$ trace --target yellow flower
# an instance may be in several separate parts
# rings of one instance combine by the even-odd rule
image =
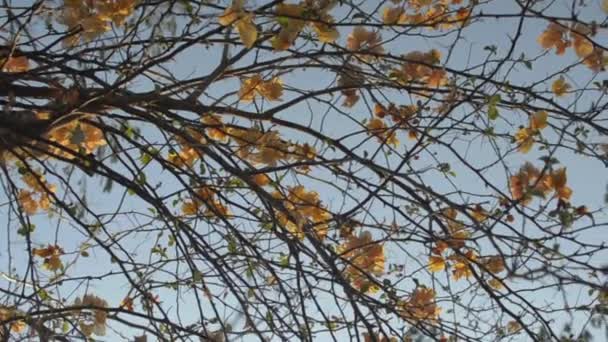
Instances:
[[[543,129],[547,127],[547,121],[548,115],[546,111],[538,111],[530,117],[530,121],[529,126],[530,130],[534,131],[538,131]]]
[[[484,265],[487,270],[491,273],[496,274],[502,272],[505,268],[504,263],[502,257],[498,256],[493,256],[484,260]]]
[[[418,321],[423,320],[435,321],[438,317],[441,311],[435,302],[435,297],[436,295],[434,290],[423,286],[420,286],[415,289],[409,299],[401,303],[400,308],[400,315],[405,319]]]
[[[508,333],[513,334],[515,334],[519,332],[522,328],[521,324],[516,321],[511,321],[507,323],[507,329]]]
[[[496,279],[492,279],[488,281],[488,285],[494,289],[499,290],[503,288],[504,288],[504,286],[502,282],[500,280]]]
[[[254,17],[252,13],[248,13],[242,17],[234,24],[237,30],[244,45],[248,48],[252,48],[256,41],[258,36],[257,28],[253,22],[253,17]]]
[[[106,328],[107,312],[102,309],[108,307],[108,303],[103,299],[94,295],[88,294],[81,299],[77,298],[74,303],[75,306],[92,306],[100,309],[92,309],[93,317],[82,319],[78,322],[80,328],[86,336],[90,336],[93,334],[100,336],[104,336],[106,333]]]
[[[519,129],[517,133],[515,135],[515,139],[518,144],[518,150],[523,153],[528,153],[533,146],[534,142],[533,136],[534,132],[534,131],[529,128],[524,127],[524,128]]]
[[[339,32],[333,27],[329,24],[332,23],[334,19],[329,15],[325,14],[318,19],[323,22],[316,21],[313,23],[313,27],[316,32],[318,36],[319,41],[326,43],[331,43],[335,41],[339,38]]]
[[[202,117],[201,120],[202,123],[211,126],[218,126],[220,127],[208,128],[206,130],[206,134],[213,140],[225,142],[228,137],[227,132],[222,128],[223,124],[221,116],[212,114],[207,114]]]
[[[244,11],[243,6],[243,0],[234,0],[232,5],[225,10],[223,14],[219,18],[220,25],[225,26],[233,25],[236,28],[243,43],[247,48],[252,48],[257,39],[258,34],[256,26],[253,22],[254,14]]]
[[[64,266],[63,265],[59,257],[64,254],[63,250],[60,246],[56,245],[49,245],[45,248],[40,249],[34,248],[32,251],[33,255],[37,256],[41,258],[44,258],[43,267],[44,268],[51,271],[56,271]]]
[[[233,1],[233,3],[230,7],[226,8],[224,12],[219,18],[219,23],[223,26],[228,26],[236,22],[239,17],[239,16],[242,11],[242,1],[240,0],[236,0],[238,1]]]
[[[395,146],[399,145],[399,140],[397,139],[395,129],[390,129],[386,126],[385,122],[381,119],[374,117],[368,122],[367,127],[368,131],[372,134],[376,136],[380,142]]]
[[[18,57],[8,57],[8,60],[4,58],[0,57],[0,66],[3,66],[2,71],[11,73],[20,72],[24,72],[28,71],[29,67],[29,63],[28,59],[24,56]]]
[[[34,199],[33,194],[31,191],[21,189],[18,196],[18,200],[21,206],[26,214],[31,215],[35,214],[38,210],[38,204],[36,200]]]
[[[381,54],[385,51],[381,43],[381,35],[377,32],[369,31],[365,28],[361,26],[356,26],[353,30],[347,39],[347,48],[352,51],[364,51],[371,54]],[[367,61],[371,60],[375,58],[375,56],[371,56],[364,54],[358,54],[362,59]]]
[[[555,80],[552,84],[552,91],[555,95],[559,97],[564,96],[571,87],[565,80],[563,76]]]
[[[252,180],[256,185],[261,186],[265,186],[269,184],[270,184],[271,180],[266,174],[255,174],[252,178]]]
[[[573,39],[573,45],[575,52],[579,58],[586,58],[594,52],[594,48],[593,43],[586,36],[591,34],[591,29],[583,24],[576,24],[573,28],[571,32]]]
[[[360,290],[365,290],[370,293],[374,293],[379,290],[370,279],[370,275],[376,276],[380,276],[384,274],[385,264],[384,245],[373,240],[370,232],[366,231],[361,233],[358,237],[353,235],[348,236],[345,243],[341,245],[337,248],[337,253],[349,262],[345,272],[354,287]]]
[[[84,136],[82,144],[86,152],[87,153],[91,153],[95,151],[98,147],[103,146],[107,144],[102,131],[98,128],[92,125],[81,123],[80,128]]]
[[[262,82],[258,88],[258,90],[261,96],[270,101],[275,101],[279,100],[282,95],[283,91],[283,87],[282,82],[278,77],[273,77],[270,81]]]
[[[245,79],[242,83],[239,92],[239,97],[241,101],[250,102],[254,100],[257,94],[270,101],[278,101],[282,95],[283,89],[282,81],[277,77],[272,78],[270,81],[264,81],[261,76],[262,75],[257,74],[252,77]]]
[[[552,22],[540,35],[537,40],[540,45],[545,49],[550,49],[555,47],[557,55],[561,55],[565,53],[566,48],[570,46],[570,43],[565,37],[567,33],[567,29],[559,24]]]
[[[404,11],[403,7],[386,7],[383,11],[383,23],[388,25],[399,24],[403,24],[404,18],[403,16],[405,11]]]
[[[326,237],[328,228],[327,221],[331,218],[331,214],[327,211],[319,198],[319,194],[314,191],[306,191],[303,186],[297,186],[289,189],[288,196],[285,198],[280,192],[274,192],[273,196],[278,199],[282,199],[284,207],[289,211],[289,216],[293,217],[296,222],[291,221],[286,214],[280,211],[276,213],[277,218],[280,224],[299,239],[303,239],[305,236],[303,228],[308,219],[314,225],[315,233],[320,240]]]
[[[476,222],[482,222],[484,221],[488,218],[488,214],[483,207],[479,204],[478,203],[472,211],[471,210],[471,215]]]
[[[439,272],[445,269],[445,260],[443,257],[439,256],[430,256],[429,261],[429,270],[432,272]]]
[[[454,280],[458,280],[461,278],[468,278],[473,275],[471,267],[472,267],[470,262],[476,260],[476,256],[472,250],[469,250],[463,255],[452,254],[449,258],[455,262],[454,267],[452,271],[452,276]]]

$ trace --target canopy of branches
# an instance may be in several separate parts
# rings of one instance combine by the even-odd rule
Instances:
[[[0,224],[3,228],[0,249],[0,338],[4,340],[215,341],[603,341],[608,313],[606,223],[608,147],[608,86],[605,69],[608,64],[608,0],[530,0],[233,0],[5,0],[0,7]]]

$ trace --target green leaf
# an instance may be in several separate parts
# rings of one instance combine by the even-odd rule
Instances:
[[[499,94],[495,94],[487,99],[488,105],[488,113],[487,113],[490,120],[494,120],[498,118],[499,114],[497,107],[501,100],[501,96]]]
[[[279,263],[281,267],[285,268],[289,266],[289,255],[281,253],[281,255],[279,259]]]
[[[228,251],[232,254],[236,254],[238,251],[237,244],[233,236],[232,235],[228,235],[227,237],[228,243]]]
[[[38,294],[39,298],[43,301],[50,299],[50,297],[47,291],[43,289],[40,289],[38,292]]]
[[[289,26],[289,18],[284,16],[278,16],[277,18],[277,22],[284,28]]]
[[[490,106],[489,105],[487,115],[488,113],[488,118],[491,120],[495,120],[498,118],[499,114],[499,113],[495,105],[494,106]]]
[[[152,157],[149,153],[145,152],[143,152],[140,156],[140,162],[144,165],[146,165],[151,162],[152,158]]]
[[[500,94],[496,94],[492,96],[488,99],[488,104],[491,106],[495,106],[500,103],[501,99],[502,101]]]
[[[31,233],[35,231],[36,225],[34,224],[27,224],[18,229],[17,233],[22,236],[26,236]]]
[[[202,279],[202,273],[200,271],[196,270],[194,270],[192,274],[192,278],[193,282],[200,282]]]

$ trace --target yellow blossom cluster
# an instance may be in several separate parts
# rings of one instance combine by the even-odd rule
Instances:
[[[50,153],[71,159],[76,157],[73,154],[66,150],[67,149],[77,152],[82,150],[84,154],[93,153],[96,149],[107,144],[102,130],[88,123],[76,121],[70,123],[59,127],[50,131],[47,135],[47,139],[59,145],[63,146],[63,149],[59,147],[51,146],[48,147]]]
[[[0,69],[1,71],[10,73],[25,72],[29,70],[29,61],[26,56],[22,56],[14,57],[16,56],[2,57],[0,55]]]
[[[453,208],[442,209],[441,215],[448,231],[447,235],[444,239],[440,239],[435,242],[435,246],[431,251],[432,255],[429,258],[428,266],[431,272],[438,272],[444,270],[448,261],[454,261],[453,277],[457,280],[463,276],[467,277],[470,275],[469,270],[468,260],[474,260],[476,255],[470,250],[464,252],[464,258],[461,254],[466,242],[470,237],[470,232],[464,226],[462,222],[457,219],[458,212]],[[449,248],[456,250],[456,252],[447,258],[442,255]]]
[[[530,203],[533,195],[544,198],[553,191],[559,200],[568,201],[572,194],[572,189],[566,185],[567,181],[566,168],[562,168],[548,172],[542,176],[540,171],[530,163],[525,163],[520,169],[518,173],[510,177],[510,190],[514,200],[520,201],[524,204]]]
[[[56,271],[64,267],[63,266],[60,256],[64,254],[64,250],[60,246],[56,245],[48,245],[47,247],[39,249],[35,248],[34,247],[32,251],[33,255],[37,256],[44,259],[43,264],[43,268],[44,268],[50,271]]]
[[[219,23],[223,26],[228,26],[232,25],[236,28],[243,43],[248,49],[254,46],[258,36],[257,28],[253,22],[254,14],[250,12],[245,11],[243,7],[244,5],[244,0],[234,0],[231,6],[227,8],[219,18]]]
[[[466,230],[461,222],[457,220],[457,211],[451,207],[442,211],[442,215],[446,221],[446,225],[450,233],[447,239],[437,240],[429,258],[428,267],[431,272],[439,272],[445,270],[449,263],[452,267],[452,279],[457,280],[463,278],[468,279],[472,274],[472,265],[476,263],[484,267],[480,268],[494,275],[504,270],[504,263],[502,258],[498,256],[484,257],[480,261],[477,255],[473,250],[465,248],[465,242],[470,237],[470,233]],[[470,214],[476,222],[481,222],[487,218],[488,214],[480,205],[476,205]],[[487,284],[495,288],[502,288],[502,282],[494,277],[493,277]],[[455,252],[446,257],[443,255],[450,247]]]
[[[469,211],[470,215],[472,216],[475,221],[480,223],[483,222],[488,218],[490,214],[485,210],[481,204],[477,204],[473,209]]]
[[[457,220],[458,212],[455,208],[447,208],[442,211],[442,216],[444,220],[447,227],[449,233],[447,238],[445,241],[446,246],[454,249],[461,248],[465,245],[466,240],[470,237],[470,233],[464,226],[461,221]]]
[[[410,139],[414,139],[417,137],[417,133],[414,129],[414,125],[417,120],[415,118],[419,108],[415,105],[402,105],[397,107],[395,104],[391,103],[386,107],[379,103],[376,103],[374,107],[374,115],[379,118],[382,119],[386,117],[390,117],[393,122],[399,126],[405,128],[409,128],[408,132],[408,136]]]
[[[227,142],[228,136],[226,130],[223,126],[223,124],[221,116],[214,114],[206,114],[201,119],[202,124],[211,126],[205,130],[208,137],[213,140],[221,142]]]
[[[384,23],[388,25],[422,25],[434,29],[447,29],[451,28],[456,24],[466,25],[470,14],[470,8],[460,6],[456,8],[452,6],[462,4],[462,0],[413,0],[407,1],[400,5],[384,8],[382,18]]]
[[[208,142],[205,136],[198,130],[191,127],[185,128],[185,133],[188,137],[188,141],[184,136],[177,136],[175,137],[180,147],[180,152],[171,152],[168,156],[168,161],[178,167],[183,167],[185,166],[192,167],[195,161],[199,160],[202,154],[201,150],[197,148],[202,145],[206,145]],[[202,116],[200,122],[205,126],[207,126],[204,131],[207,137],[215,141],[222,142],[226,142],[228,139],[227,129],[225,129],[222,119],[219,115],[209,113]]]
[[[338,86],[348,88],[342,90],[341,93],[345,96],[345,100],[342,104],[347,107],[352,107],[358,102],[359,98],[357,89],[365,83],[364,75],[360,67],[350,64],[346,64],[340,72],[337,84]]]
[[[467,279],[472,276],[472,263],[477,260],[477,256],[473,250],[468,250],[462,255],[454,253],[447,258],[453,262],[452,279],[457,280],[463,278]]]
[[[0,306],[0,321],[8,321],[24,314],[13,307]],[[20,333],[25,330],[26,324],[24,320],[15,320],[10,323],[10,331],[14,333]],[[4,337],[1,333],[0,332],[0,336]],[[7,340],[10,340],[6,336]]]
[[[283,92],[283,88],[282,81],[277,77],[272,78],[271,80],[265,81],[263,80],[261,75],[257,74],[249,78],[243,80],[239,92],[239,99],[244,102],[250,102],[254,100],[256,96],[260,96],[269,101],[275,101],[280,100]]]
[[[56,192],[56,186],[50,184],[46,181],[44,176],[33,172],[27,172],[22,175],[23,182],[27,185],[28,189],[21,189],[18,194],[18,200],[25,213],[29,215],[32,215],[36,213],[40,210],[48,210],[50,207],[50,196],[49,192]]]
[[[555,48],[558,55],[563,55],[568,47],[573,47],[575,54],[582,60],[583,64],[595,72],[602,71],[608,62],[608,58],[604,55],[604,49],[595,45],[588,37],[593,37],[596,32],[590,27],[581,23],[577,23],[570,27],[557,22],[551,22],[548,26],[537,39],[538,43],[545,49],[550,49]]]
[[[361,59],[368,62],[376,59],[378,55],[383,53],[384,49],[382,45],[382,39],[380,33],[376,31],[369,30],[362,26],[358,26],[353,29],[353,31],[348,35],[346,48],[357,53],[355,54]]]
[[[252,176],[251,179],[253,182],[254,183],[259,186],[265,186],[270,184],[272,180],[270,178],[268,175],[261,173],[260,173]]]
[[[528,127],[523,127],[518,130],[515,135],[515,140],[518,145],[518,150],[523,153],[529,152],[533,146],[534,142],[534,137],[539,134],[540,134],[541,130],[548,126],[547,119],[548,115],[546,111],[539,111],[530,116],[529,123]]]
[[[418,286],[413,292],[408,299],[401,301],[399,307],[399,311],[402,318],[412,321],[436,321],[442,309],[437,305],[435,300],[436,294],[433,289],[422,286]]]
[[[217,199],[215,190],[205,186],[204,186],[197,189],[191,197],[191,200],[185,201],[182,205],[182,212],[186,215],[197,215],[201,213],[201,208],[206,208],[202,213],[203,216],[208,218],[221,217],[227,218],[231,216],[230,210]]]
[[[322,240],[326,237],[328,229],[328,222],[332,216],[320,200],[319,195],[316,191],[307,191],[303,186],[299,185],[294,187],[289,188],[286,195],[276,191],[271,195],[276,199],[280,200],[284,208],[289,214],[282,210],[275,211],[276,218],[280,225],[286,229],[297,238],[301,240],[305,237],[304,229],[308,223],[312,226],[317,237]]]
[[[448,263],[452,264],[453,267],[452,272],[452,276],[454,280],[458,280],[462,278],[469,278],[472,274],[471,265],[477,258],[476,254],[471,250],[466,250],[461,256],[460,252],[453,253],[446,258],[442,254],[447,246],[444,242],[440,241],[436,244],[438,245],[432,251],[433,255],[429,256],[429,270],[432,272],[439,272],[446,269]]]
[[[433,49],[427,52],[414,51],[407,54],[402,58],[406,61],[402,65],[401,70],[394,71],[393,74],[401,83],[419,82],[423,83],[431,87],[439,87],[445,85],[447,82],[447,74],[445,70],[438,66],[441,58],[441,54],[437,49]]]
[[[200,130],[190,127],[185,129],[186,140],[182,135],[175,137],[181,148],[179,152],[171,152],[168,157],[168,161],[179,167],[191,166],[202,157],[200,146],[208,144],[207,138],[218,142],[225,143],[231,141],[237,145],[236,153],[239,157],[255,164],[265,164],[275,166],[281,160],[287,161],[291,160],[302,161],[311,160],[316,157],[316,151],[314,147],[308,144],[295,144],[282,139],[278,131],[268,131],[264,132],[259,128],[226,127],[219,115],[207,114],[200,119],[205,127],[206,138]],[[299,170],[308,171],[308,166],[300,166]]]
[[[64,0],[62,11],[60,17],[60,22],[65,25],[71,30],[78,28],[83,29],[80,33],[66,38],[65,45],[72,46],[76,44],[83,38],[87,42],[112,29],[112,24],[120,26],[134,11],[137,0],[108,0],[92,1],[70,0]]]
[[[345,273],[353,287],[367,293],[376,293],[380,288],[371,280],[370,276],[380,276],[384,274],[385,268],[385,260],[384,245],[378,241],[374,241],[369,231],[364,231],[359,234],[359,236],[349,235],[344,243],[339,246],[336,251],[339,255],[347,261],[347,266]]]
[[[83,319],[79,320],[79,326],[81,330],[85,335],[90,337],[93,334],[100,336],[104,336],[106,333],[107,312],[102,309],[108,307],[108,303],[103,299],[92,294],[88,294],[81,297],[83,299],[77,298],[74,303],[75,306],[89,306],[101,309],[91,309],[92,314],[84,317]]]
[[[571,87],[571,85],[567,83],[564,77],[560,76],[559,78],[552,83],[552,91],[557,97],[561,97],[565,95]]]
[[[297,4],[291,4],[281,3],[276,6],[277,21],[281,27],[280,31],[274,36],[271,42],[274,49],[281,51],[286,50],[293,45],[302,30],[311,24],[318,37],[318,40],[324,43],[332,43],[339,37],[339,33],[332,25],[334,18],[328,13],[333,6],[333,1],[315,1],[307,0]]]
[[[373,118],[367,123],[366,127],[369,133],[370,134],[376,136],[381,143],[385,143],[389,145],[396,146],[400,143],[396,135],[396,129],[388,127],[385,122],[381,118]]]
[[[307,144],[294,144],[281,138],[279,132],[275,131],[271,131],[263,132],[259,129],[255,128],[244,129],[238,128],[230,128],[227,133],[238,146],[237,155],[242,158],[254,163],[275,166],[281,159],[286,161],[293,159],[300,161],[310,160],[316,158],[316,153],[315,148]]]

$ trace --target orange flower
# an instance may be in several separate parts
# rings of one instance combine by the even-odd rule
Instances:
[[[439,256],[433,256],[433,255],[429,257],[429,261],[428,266],[429,264],[429,270],[432,272],[439,272],[445,269],[446,265],[445,264],[445,260],[443,257]]]
[[[545,49],[549,49],[556,48],[556,55],[561,55],[565,53],[566,48],[570,46],[570,42],[565,38],[567,34],[567,29],[556,23],[550,23],[548,27],[540,35],[537,40],[540,45]]]
[[[28,59],[24,56],[16,57],[11,56],[7,58],[9,59],[4,58],[0,58],[0,66],[2,66],[2,71],[12,73],[21,72],[25,72],[29,70],[29,63]]]
[[[356,54],[365,61],[371,61],[376,57],[364,54],[366,53],[371,54],[381,54],[385,51],[381,43],[382,38],[379,32],[369,31],[365,28],[357,25],[349,35],[347,39],[347,49],[354,51],[359,51],[363,53]]]
[[[276,212],[277,219],[281,226],[285,227],[289,232],[295,235],[298,239],[302,240],[305,236],[303,229],[308,220],[314,227],[316,235],[319,239],[324,239],[327,234],[328,226],[327,221],[331,218],[331,214],[327,211],[319,198],[319,194],[314,191],[306,191],[303,186],[297,186],[289,189],[287,197],[278,192],[273,192],[273,197],[283,200],[283,206],[288,210],[289,215],[280,210]],[[296,220],[293,223],[292,219]]]
[[[277,76],[268,81],[264,81],[261,75],[257,74],[252,77],[243,80],[239,93],[240,100],[246,102],[250,102],[254,100],[256,96],[261,96],[270,101],[275,101],[280,100],[283,92],[283,87],[282,82]]]
[[[55,271],[63,267],[63,265],[61,261],[60,256],[64,254],[63,250],[60,246],[56,245],[49,245],[45,248],[40,249],[34,248],[32,250],[33,255],[37,256],[41,258],[44,258],[43,267],[44,268],[51,271]]]
[[[253,176],[252,175],[252,179],[255,184],[259,186],[265,186],[269,184],[270,184],[271,180],[266,174],[257,174]]]
[[[400,315],[405,319],[409,320],[422,321],[427,320],[432,321],[436,321],[442,309],[438,307],[435,301],[435,297],[436,295],[434,290],[423,286],[418,286],[413,292],[409,299],[401,303],[400,308]]]
[[[378,118],[372,118],[367,124],[367,128],[370,133],[371,134],[376,136],[380,142],[395,146],[399,145],[399,140],[397,139],[395,129],[389,129],[386,125],[384,121]]]
[[[573,39],[573,45],[575,52],[579,58],[585,58],[594,52],[594,48],[593,43],[586,37],[591,34],[591,30],[586,26],[582,24],[576,24],[573,28],[571,32]]]
[[[471,262],[476,260],[476,254],[471,250],[469,250],[463,255],[454,254],[449,257],[449,259],[455,262],[454,267],[452,271],[452,276],[454,280],[458,280],[463,277],[468,278],[472,275]]]
[[[485,258],[483,262],[484,265],[487,270],[488,271],[494,274],[496,274],[502,272],[505,268],[504,262],[501,256],[492,256],[491,257]]]
[[[524,153],[528,153],[534,145],[534,137],[535,131],[527,127],[523,127],[518,130],[515,135],[515,140],[518,145],[518,151]]]
[[[358,289],[370,293],[375,293],[380,289],[371,281],[370,276],[380,276],[384,274],[385,264],[384,245],[373,240],[371,233],[367,231],[360,233],[358,237],[353,235],[348,236],[345,243],[341,245],[337,248],[337,253],[349,262],[345,272],[354,287]]]
[[[562,76],[556,80],[552,83],[552,91],[557,97],[561,97],[564,96],[571,87],[565,80],[563,76]]]
[[[201,122],[206,125],[213,126],[216,127],[211,127],[206,129],[206,134],[213,140],[225,142],[228,137],[227,132],[223,128],[223,124],[221,116],[212,114],[208,114],[201,117]]]

